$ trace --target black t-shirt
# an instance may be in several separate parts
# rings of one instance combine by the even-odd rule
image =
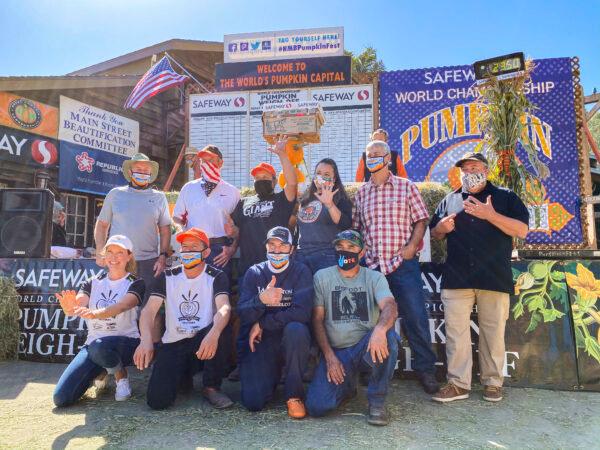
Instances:
[[[481,289],[514,294],[514,287],[510,263],[512,250],[512,238],[487,221],[475,217],[464,212],[462,204],[470,195],[483,203],[490,195],[493,207],[500,214],[529,224],[529,212],[519,197],[513,192],[507,189],[495,186],[488,182],[484,190],[477,194],[464,194],[460,189],[447,195],[437,208],[429,227],[434,228],[443,217],[456,213],[455,229],[446,235],[448,254],[442,277],[442,289]]]
[[[232,215],[233,221],[240,230],[239,242],[240,252],[240,274],[244,274],[249,267],[266,260],[265,241],[267,233],[270,229],[276,226],[288,227],[288,223],[296,201],[288,201],[284,191],[272,195],[260,198],[256,195],[240,199]]]
[[[66,232],[65,228],[56,223],[53,223],[52,234],[52,239],[51,244],[54,246],[58,246],[67,247],[67,239]]]

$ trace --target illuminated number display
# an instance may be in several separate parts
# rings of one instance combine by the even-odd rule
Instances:
[[[525,69],[524,53],[520,52],[492,58],[475,62],[473,66],[474,67],[476,80],[481,80],[496,76],[502,76],[522,71]]]

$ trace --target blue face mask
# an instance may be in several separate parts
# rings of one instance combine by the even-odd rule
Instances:
[[[180,258],[185,269],[191,269],[199,265],[203,261],[203,257],[202,252],[180,252]]]
[[[289,262],[290,254],[288,253],[267,253],[267,257],[271,265],[276,269],[280,269],[284,267]]]
[[[149,174],[134,172],[132,172],[131,177],[132,182],[138,186],[146,186],[149,182],[151,175]]]
[[[372,173],[376,172],[380,170],[384,167],[385,163],[384,160],[386,155],[383,156],[367,158],[366,161],[366,165],[368,170]]]

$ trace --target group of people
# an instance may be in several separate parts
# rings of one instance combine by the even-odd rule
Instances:
[[[170,245],[171,221],[165,194],[151,187],[159,165],[140,153],[124,164],[123,173],[129,184],[112,190],[106,197],[95,228],[98,264],[107,268],[76,291],[64,291],[57,295],[66,313],[86,319],[89,338],[57,383],[54,400],[58,407],[75,403],[92,383],[104,388],[110,374],[116,379],[115,400],[125,400],[131,395],[126,366],[133,365],[142,370],[152,367],[146,396],[149,407],[162,410],[173,404],[178,393],[193,389],[193,375],[202,369],[202,394],[215,408],[226,408],[234,404],[220,384],[232,368],[230,354],[235,333],[242,406],[254,412],[263,409],[272,398],[278,384],[282,384],[289,417],[323,416],[357,393],[358,378],[367,380],[368,423],[385,426],[390,420],[385,401],[398,358],[399,338],[394,328],[398,317],[411,349],[412,366],[422,386],[435,401],[448,402],[470,396],[472,356],[469,322],[473,305],[477,302],[480,328],[479,355],[484,400],[502,400],[505,322],[513,286],[510,264],[513,237],[525,237],[528,227],[528,211],[516,194],[487,182],[488,162],[481,153],[469,153],[455,163],[462,173],[462,188],[450,193],[440,204],[431,219],[420,193],[388,145],[385,130],[375,131],[358,168],[369,174],[352,201],[347,195],[334,160],[325,158],[315,166],[311,184],[298,199],[296,173],[286,154],[284,137],[270,149],[280,160],[287,185],[277,193],[275,167],[263,161],[251,170],[256,194],[241,199],[239,190],[220,177],[225,158],[213,144],[193,155],[201,176],[183,186],[173,211],[181,265],[165,268]],[[440,388],[435,375],[437,358],[432,348],[418,256],[428,225],[432,238],[448,240],[448,256],[443,276],[442,290],[447,338],[448,381]],[[239,248],[237,305],[232,305],[230,290],[233,275],[231,259]],[[306,389],[305,380],[311,353],[317,347],[321,355]],[[240,323],[234,334],[232,316]]]

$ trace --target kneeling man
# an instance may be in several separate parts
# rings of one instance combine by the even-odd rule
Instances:
[[[311,271],[303,264],[290,259],[292,251],[292,237],[290,231],[286,228],[279,226],[268,231],[266,242],[267,261],[251,266],[246,273],[242,284],[237,308],[241,323],[238,344],[242,404],[251,411],[260,411],[271,398],[279,381],[283,377],[284,391],[289,416],[296,419],[305,418],[304,393],[302,377],[307,365],[311,339],[308,325],[310,321],[313,302],[313,284]]]
[[[216,408],[225,408],[234,404],[220,389],[229,350],[228,342],[230,330],[226,328],[230,315],[228,276],[204,262],[210,253],[209,237],[199,228],[192,228],[177,235],[176,239],[181,245],[181,255],[182,265],[167,270],[159,276],[151,287],[149,299],[141,314],[140,321],[141,342],[134,355],[134,361],[139,370],[147,369],[154,356],[154,346],[152,338],[152,327],[155,318],[164,302],[166,329],[158,346],[147,390],[147,404],[153,409],[165,409],[175,401],[177,390],[183,386],[189,389],[193,387],[192,378],[198,366],[198,360],[203,361],[203,396]]]
[[[367,394],[369,404],[368,423],[375,425],[388,425],[389,417],[385,404],[388,387],[396,365],[398,353],[398,337],[393,328],[397,317],[397,306],[384,274],[358,265],[365,252],[362,236],[354,230],[347,230],[338,234],[333,243],[337,254],[338,265],[317,271],[314,278],[315,294],[313,314],[313,328],[322,356],[307,394],[307,409],[311,416],[322,416],[339,407],[342,402],[356,395],[358,373],[361,366],[369,366],[371,370]]]

